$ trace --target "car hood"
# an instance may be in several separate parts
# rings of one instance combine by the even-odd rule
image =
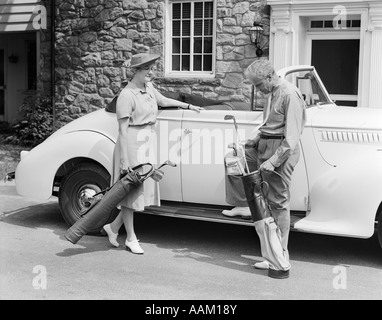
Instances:
[[[115,113],[106,112],[104,109],[102,109],[90,113],[70,122],[58,130],[48,138],[56,137],[56,136],[72,132],[83,131],[92,131],[97,132],[104,135],[110,139],[115,142],[117,137],[118,131],[118,127]]]
[[[340,129],[373,130],[382,130],[382,109],[365,108],[357,107],[326,106],[321,109],[320,112],[315,113],[311,123],[313,127]]]

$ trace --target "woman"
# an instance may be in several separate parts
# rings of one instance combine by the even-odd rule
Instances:
[[[121,92],[117,100],[116,111],[119,128],[119,132],[114,154],[114,182],[118,179],[121,173],[129,168],[145,162],[155,163],[156,159],[154,152],[156,140],[154,130],[158,109],[158,104],[164,107],[177,106],[184,109],[189,109],[199,112],[203,108],[165,97],[154,88],[151,82],[153,75],[154,63],[161,56],[151,54],[142,53],[131,56],[131,64],[132,78]],[[143,250],[139,244],[134,229],[134,211],[143,211],[145,206],[160,204],[158,183],[151,179],[147,179],[141,186],[130,192],[120,204],[122,210],[113,222],[103,227],[108,236],[110,242],[113,246],[118,247],[117,237],[120,227],[124,224],[127,235],[125,243],[126,249],[136,254],[144,254]],[[146,150],[149,150],[149,156],[147,157]]]

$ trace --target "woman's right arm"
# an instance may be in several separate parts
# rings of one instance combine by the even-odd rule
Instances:
[[[120,158],[120,173],[128,169],[128,152],[127,131],[129,124],[129,117],[125,117],[118,120],[119,128],[119,136]]]
[[[134,109],[134,102],[132,98],[126,91],[122,91],[120,95],[117,100],[116,109],[119,130],[118,133],[119,137],[120,157],[120,172],[128,169],[128,155],[127,130],[129,126],[129,121],[132,113]]]

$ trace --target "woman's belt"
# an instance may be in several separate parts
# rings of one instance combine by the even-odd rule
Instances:
[[[271,139],[276,139],[280,140],[284,139],[284,136],[282,135],[274,135],[260,134],[260,139],[266,139],[264,140]]]
[[[139,124],[130,125],[132,124],[128,125],[131,127],[142,127],[151,126],[155,126],[156,122],[150,122],[149,123]]]

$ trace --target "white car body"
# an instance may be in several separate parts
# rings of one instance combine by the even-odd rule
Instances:
[[[298,213],[292,221],[292,229],[299,231],[348,237],[369,238],[374,234],[376,222],[382,207],[382,110],[336,106],[331,100],[312,66],[293,66],[279,71],[279,75],[296,83],[298,78],[300,90],[305,93],[311,104],[307,109],[307,121],[300,143],[302,153],[292,178],[291,195],[291,211]],[[158,164],[169,159],[179,164],[176,168],[167,167],[159,188],[162,201],[213,206],[229,206],[225,201],[225,184],[224,157],[230,150],[226,146],[236,138],[232,121],[223,120],[226,113],[235,116],[238,125],[241,140],[254,136],[262,121],[262,111],[206,110],[199,113],[180,109],[159,110],[157,129],[158,138]],[[85,161],[90,161],[104,168],[112,176],[113,152],[118,132],[116,115],[102,109],[91,113],[66,125],[28,153],[24,152],[16,171],[16,188],[20,195],[44,200],[50,197],[54,188],[55,181],[69,172],[68,163],[72,166]],[[190,218],[209,220],[202,211]],[[237,219],[225,220],[219,222],[242,223]],[[310,80],[312,75],[316,78],[316,82]],[[173,212],[168,215],[177,216]]]

